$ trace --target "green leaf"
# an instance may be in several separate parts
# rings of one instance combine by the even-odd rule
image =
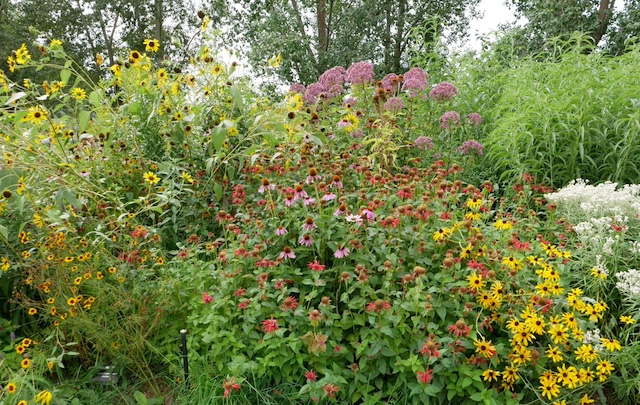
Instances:
[[[135,391],[134,393],[134,397],[138,405],[148,405],[148,401],[146,397],[143,393],[139,391]]]
[[[219,126],[212,130],[211,135],[211,141],[216,150],[220,150],[222,146],[223,146],[227,136],[227,131],[226,129]]]
[[[86,130],[88,127],[89,122],[91,113],[90,111],[80,111],[79,116],[79,129],[81,132]]]
[[[71,71],[66,69],[65,69],[60,72],[61,81],[65,83],[68,83],[71,76]]]
[[[6,226],[0,225],[0,237],[1,237],[8,242],[8,230]]]
[[[98,92],[96,91],[91,91],[89,95],[89,100],[92,105],[96,106],[96,107],[100,105],[101,101],[101,98]]]
[[[221,184],[220,183],[216,183],[213,187],[213,189],[216,195],[217,200],[219,201],[222,199],[223,195],[223,189]]]

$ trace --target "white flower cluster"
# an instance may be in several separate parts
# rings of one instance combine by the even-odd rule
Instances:
[[[630,252],[634,254],[639,254],[640,252],[640,241],[633,241],[631,242],[630,243]]]
[[[598,269],[601,273],[607,276],[609,275],[609,271],[603,258],[602,255],[598,254],[597,256],[596,254],[596,264],[594,268]]]
[[[601,337],[599,328],[595,328],[595,329],[588,331],[585,332],[582,343],[585,344],[591,344],[594,346],[594,350],[597,351],[601,351],[602,347],[600,339]]]
[[[627,216],[614,215],[613,217],[592,218],[588,221],[581,222],[573,227],[580,240],[586,247],[599,249],[604,253],[611,256],[615,254],[613,247],[620,241],[620,234],[613,231],[612,224],[625,227],[629,219]]]
[[[628,271],[616,273],[616,277],[620,280],[616,284],[616,286],[621,293],[628,296],[632,297],[636,297],[640,296],[640,271],[633,269],[629,269]]]
[[[617,190],[618,183],[606,182],[597,186],[587,185],[588,181],[581,179],[576,179],[563,188],[554,193],[545,194],[545,198],[550,201],[569,212],[571,212],[577,208],[589,215],[605,216],[629,214],[635,214],[640,213],[640,185],[625,185]]]

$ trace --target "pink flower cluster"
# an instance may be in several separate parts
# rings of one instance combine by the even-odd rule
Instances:
[[[404,108],[404,103],[402,99],[397,97],[392,97],[388,99],[388,100],[384,105],[385,109],[392,112],[396,112]]]
[[[419,91],[422,91],[426,89],[428,85],[428,76],[427,72],[422,69],[418,67],[414,67],[404,74],[403,78],[402,91],[409,91],[411,97],[416,97]]]
[[[425,150],[425,149],[432,150],[434,147],[433,142],[431,138],[426,136],[420,136],[413,142],[414,146],[420,149]]]
[[[483,155],[484,146],[476,140],[470,140],[465,142],[456,149],[457,153],[464,155],[472,155],[474,154],[479,156]]]
[[[453,111],[449,111],[444,113],[440,120],[442,130],[443,129],[454,129],[460,126],[460,116],[457,112]]]
[[[362,61],[364,62],[358,62],[349,67],[346,72],[346,81],[352,84],[363,84],[368,83],[373,81],[374,75],[374,70],[373,65],[369,62]]]
[[[429,96],[431,99],[437,102],[446,102],[451,101],[454,96],[458,94],[458,90],[453,84],[446,82],[442,82],[438,84],[430,91]]]

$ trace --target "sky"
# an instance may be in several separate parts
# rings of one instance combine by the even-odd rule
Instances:
[[[509,22],[515,21],[514,13],[504,4],[504,0],[482,0],[477,8],[485,15],[482,19],[476,20],[472,20],[470,24],[470,30],[471,40],[468,46],[472,49],[479,50],[481,45],[480,41],[478,39],[479,36],[488,35],[493,31],[497,30],[499,24]]]

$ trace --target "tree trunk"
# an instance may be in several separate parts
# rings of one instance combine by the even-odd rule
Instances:
[[[392,22],[391,20],[392,16],[391,3],[387,0],[385,7],[385,30],[383,36],[384,60],[385,71],[391,71],[391,56],[392,52],[391,45],[391,30]]]
[[[405,19],[406,6],[407,0],[398,0],[398,13],[396,29],[393,60],[392,71],[396,72],[396,73],[400,71],[400,65],[403,48],[404,31]]]
[[[596,31],[593,36],[596,47],[601,40],[605,33],[608,26],[609,20],[616,0],[600,0],[599,11],[598,15],[599,25]]]
[[[155,39],[162,45],[156,55],[156,59],[158,62],[162,60],[164,53],[163,29],[163,7],[162,9],[163,4],[162,0],[155,0]]]
[[[300,33],[302,42],[305,46],[313,63],[318,74],[321,74],[319,65],[312,48],[310,42],[309,38],[305,31],[304,27],[304,23],[296,0],[290,0],[290,2],[294,12],[296,20],[296,24]]]
[[[318,41],[319,49],[318,47],[319,57],[320,63],[322,63],[323,57],[327,50],[328,43],[327,20],[326,4],[326,0],[316,0],[316,13],[318,36]]]

